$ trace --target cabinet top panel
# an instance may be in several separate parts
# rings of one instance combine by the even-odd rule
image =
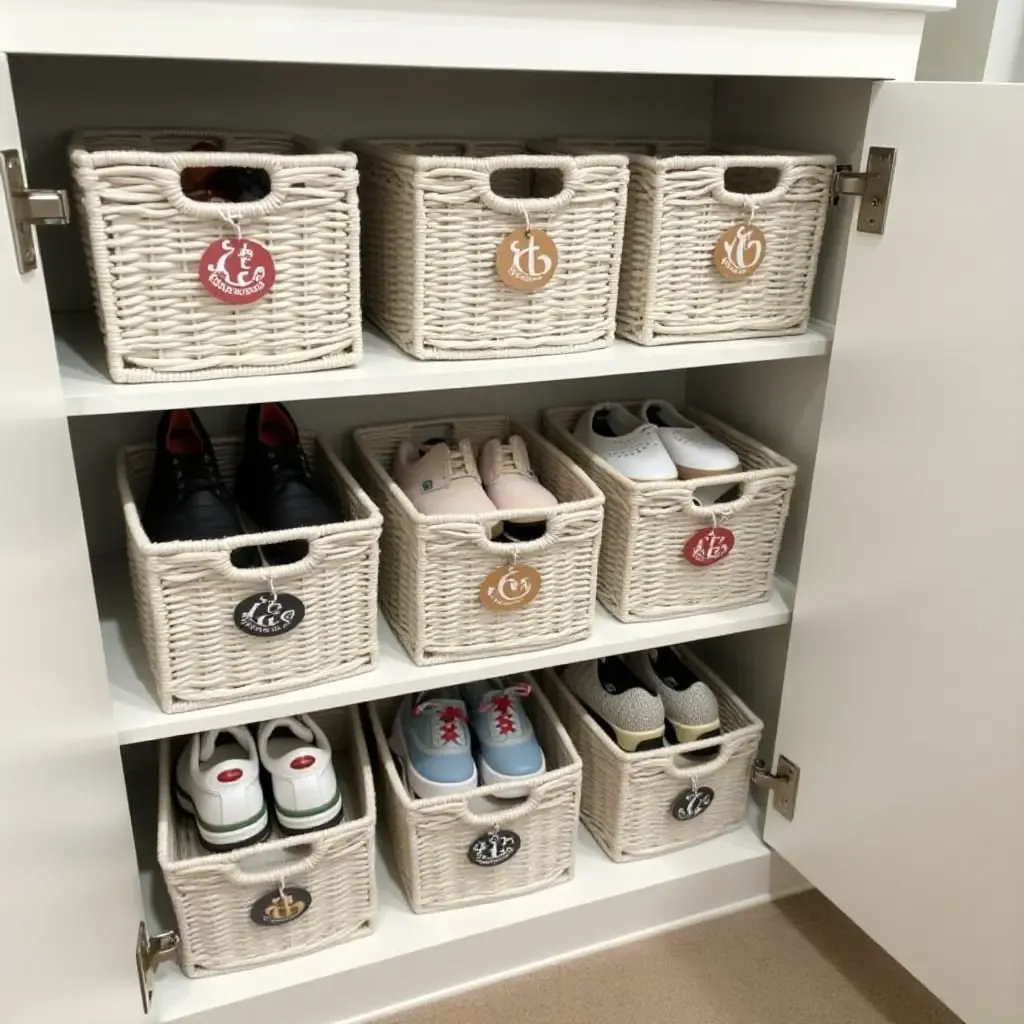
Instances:
[[[520,0],[513,4],[487,0],[179,0],[99,0],[85,5],[76,0],[0,0],[0,50],[10,53],[76,54],[312,63],[641,73],[913,79],[926,12],[954,8],[955,0],[739,0]],[[247,77],[238,88],[258,92],[258,78]]]

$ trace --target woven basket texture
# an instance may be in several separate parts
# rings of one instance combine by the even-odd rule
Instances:
[[[368,317],[401,348],[420,359],[492,358],[585,351],[611,345],[614,336],[628,173],[625,157],[527,154],[523,145],[493,142],[472,144],[418,143],[360,146],[361,196],[365,219],[363,243],[365,307]],[[505,286],[496,273],[496,253],[505,234],[531,226],[548,232],[558,248],[558,267],[549,283],[535,292],[521,292]]]
[[[417,665],[448,662],[554,646],[585,638],[592,627],[604,497],[582,470],[542,437],[501,415],[404,423],[355,430],[355,468],[371,497],[383,513],[385,526],[381,542],[381,606],[399,638]],[[470,440],[477,448],[490,438],[519,434],[527,446],[533,471],[560,502],[555,508],[536,510],[536,520],[546,520],[546,534],[535,541],[511,544],[490,540],[493,528],[504,519],[500,512],[475,515],[421,515],[389,474],[401,441],[425,436],[432,431]],[[531,566],[541,574],[541,592],[527,607],[503,612],[490,611],[480,603],[480,585],[493,570],[514,560]]]
[[[800,333],[806,330],[822,235],[829,206],[835,157],[824,155],[786,154],[750,150],[732,152],[693,141],[565,140],[557,147],[572,153],[625,152],[629,155],[630,177],[617,318],[618,335],[633,342],[648,345]],[[720,235],[729,227],[750,220],[766,234],[765,260],[752,276],[740,281],[726,281],[715,268],[711,256]]]
[[[179,810],[172,796],[173,764],[181,745],[163,741],[161,757],[157,854],[180,932],[179,963],[187,977],[200,977],[253,967],[304,954],[371,932],[376,911],[375,846],[376,815],[372,773],[357,709],[347,708],[315,716],[331,740],[346,818],[335,827],[298,836],[282,836],[276,828],[267,842],[232,852],[211,854],[200,845],[193,819]],[[254,924],[249,911],[259,898],[291,885],[305,888],[313,898],[307,911],[289,923],[272,927]]]
[[[713,690],[719,700],[722,737],[675,745],[658,750],[628,753],[621,750],[550,668],[541,674],[542,683],[583,761],[583,785],[581,819],[604,851],[616,862],[656,856],[710,839],[741,826],[745,816],[752,768],[764,726],[716,674],[681,646],[676,651]],[[715,797],[706,811],[687,821],[680,821],[672,814],[673,804],[682,793],[702,787],[712,788]],[[719,748],[712,760],[700,761],[687,757],[694,752]]]
[[[770,593],[797,466],[763,445],[710,416],[688,407],[683,413],[736,452],[742,465],[739,472],[701,479],[639,483],[628,479],[588,449],[571,434],[585,407],[547,409],[544,414],[544,433],[590,475],[605,494],[605,515],[598,580],[598,596],[604,606],[623,622],[658,619],[736,607],[766,599]],[[682,555],[686,543],[696,531],[711,526],[726,527],[735,534],[735,546],[729,554],[711,566],[694,566]],[[719,483],[739,486],[740,497],[701,508],[693,503],[694,489]],[[639,404],[623,403],[635,413]]]
[[[525,894],[572,879],[574,867],[574,851],[580,802],[582,762],[544,694],[529,676],[534,691],[523,702],[545,755],[547,771],[529,785],[528,796],[504,801],[501,794],[510,789],[521,791],[524,784],[515,782],[481,787],[471,792],[427,799],[414,798],[408,791],[387,743],[399,700],[380,701],[367,707],[381,770],[379,784],[396,867],[411,908],[418,913],[456,908]],[[479,867],[469,859],[470,845],[493,829],[511,829],[521,837],[521,848],[509,861],[493,866]]]
[[[197,542],[150,542],[139,519],[149,487],[155,448],[152,444],[129,447],[119,452],[117,478],[126,524],[129,570],[142,634],[160,705],[165,712],[180,712],[267,695],[371,670],[377,663],[377,568],[382,516],[338,459],[309,432],[301,433],[302,444],[310,458],[322,495],[331,497],[347,518],[340,523]],[[305,616],[299,626],[279,636],[255,637],[242,632],[234,623],[235,606],[251,595],[274,590],[292,594],[304,602]],[[304,539],[310,545],[306,558],[290,564],[240,570],[230,563],[233,549]],[[242,438],[222,438],[213,440],[218,464],[229,489],[243,449]]]
[[[99,319],[105,339],[108,368],[114,382],[154,382],[298,372],[348,366],[360,361],[362,346],[356,156],[327,149],[307,139],[274,133],[97,130],[76,134],[69,145],[76,199]],[[249,305],[229,305],[209,295],[198,278],[199,259],[210,243],[235,233],[235,223],[242,234],[267,246],[274,259],[277,280],[269,293]],[[183,193],[180,175],[185,168],[239,166],[266,170],[271,190],[263,199],[241,203],[199,202]],[[223,148],[217,151],[192,151],[192,146],[207,140]]]

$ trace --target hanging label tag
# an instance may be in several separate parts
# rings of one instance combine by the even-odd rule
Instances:
[[[513,858],[521,847],[521,838],[516,832],[505,829],[499,830],[495,829],[480,836],[472,842],[467,853],[469,859],[472,864],[483,867],[497,866]]]
[[[305,609],[301,600],[293,595],[279,592],[275,595],[268,592],[250,595],[237,605],[234,612],[234,622],[241,631],[256,637],[274,637],[289,632],[301,623],[305,614]]]
[[[751,276],[758,269],[764,258],[766,251],[766,240],[763,232],[754,224],[745,224],[732,225],[721,234],[714,248],[713,260],[716,268],[722,277],[730,281],[742,280]]]
[[[215,298],[227,304],[238,305],[256,302],[270,291],[277,279],[273,257],[267,248],[253,239],[228,237],[216,240],[207,247],[199,261],[199,278],[205,289]]]
[[[500,566],[494,570],[485,578],[480,587],[480,601],[483,606],[491,611],[504,612],[516,611],[526,607],[534,601],[539,594],[541,587],[541,575],[535,568],[522,563]]]
[[[706,567],[714,564],[729,554],[735,545],[735,536],[731,530],[723,527],[706,527],[695,532],[687,541],[683,550],[684,557],[693,565],[699,567]]]
[[[295,886],[288,886],[265,894],[252,905],[250,912],[251,919],[255,924],[263,926],[277,926],[291,923],[303,915],[310,907],[312,900],[311,894],[306,889]]]
[[[528,231],[522,230],[511,232],[504,237],[497,250],[496,265],[498,274],[503,283],[516,290],[530,292],[543,288],[551,279],[555,272],[558,262],[558,251],[553,239],[543,230],[532,228]]]
[[[711,806],[715,795],[712,788],[705,786],[688,789],[678,795],[672,804],[670,813],[677,821],[689,821],[701,815]]]

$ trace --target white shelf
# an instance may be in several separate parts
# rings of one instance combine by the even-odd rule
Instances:
[[[164,714],[157,704],[126,576],[122,565],[107,563],[96,573],[101,631],[114,707],[114,720],[122,745],[187,734],[227,725],[260,721],[281,715],[321,710],[418,691],[642,649],[777,626],[790,621],[793,588],[781,578],[767,601],[736,609],[646,623],[622,624],[598,605],[594,628],[588,639],[554,648],[431,666],[415,666],[382,616],[379,620],[380,656],[378,667],[372,672],[276,695],[178,714]]]
[[[569,882],[540,892],[495,903],[428,915],[411,913],[384,857],[378,856],[379,916],[372,935],[297,959],[237,973],[202,979],[188,979],[174,966],[160,968],[155,975],[155,1006],[160,1022],[181,1021],[200,1017],[211,1024],[222,1020],[216,1011],[225,1009],[225,1020],[257,1019],[287,1021],[304,1019],[302,986],[315,982],[319,998],[337,1009],[331,1020],[339,1024],[394,1014],[398,1007],[441,996],[700,919],[716,916],[808,888],[806,881],[762,844],[754,810],[740,830],[676,853],[634,863],[614,864],[600,851],[584,828],[580,827],[575,877]],[[153,899],[160,892],[153,876],[143,878],[150,929],[172,927],[165,908]]]
[[[107,375],[100,336],[91,317],[84,315],[61,315],[55,320],[55,337],[67,416],[81,416],[161,410],[186,406],[194,408],[227,405],[431,391],[643,373],[715,365],[815,356],[828,353],[832,332],[828,325],[815,325],[802,335],[650,347],[619,341],[609,348],[581,354],[524,357],[496,360],[425,362],[411,358],[368,325],[364,332],[364,358],[358,366],[338,370],[178,383],[114,384]]]
[[[954,7],[955,0],[678,0],[519,0],[504,4],[491,0],[450,0],[413,4],[399,0],[298,0],[276,3],[229,0],[93,0],[88,4],[65,0],[36,0],[4,7],[4,49],[14,53],[96,54],[201,59],[427,67],[678,74],[775,75],[913,80],[926,11]]]

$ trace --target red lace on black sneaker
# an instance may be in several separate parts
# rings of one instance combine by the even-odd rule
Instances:
[[[481,713],[492,709],[496,715],[496,725],[499,735],[506,735],[515,733],[517,728],[515,703],[517,699],[529,696],[532,691],[530,684],[523,682],[506,686],[489,694],[479,707]]]

